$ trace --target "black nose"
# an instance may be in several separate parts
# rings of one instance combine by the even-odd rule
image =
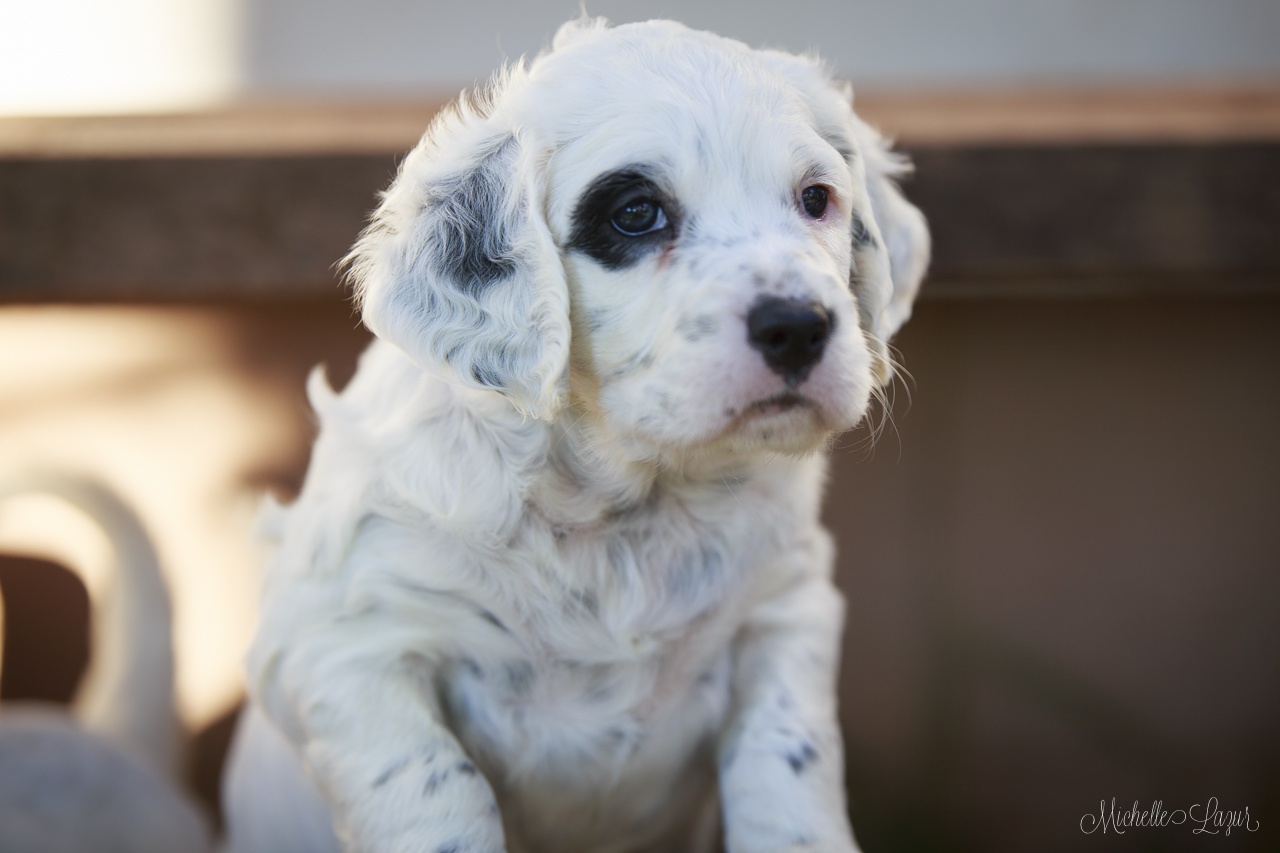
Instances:
[[[756,303],[747,316],[748,337],[751,345],[759,351],[770,368],[782,376],[792,389],[804,381],[812,367],[820,360],[832,328],[832,317],[822,305],[792,299],[766,298]]]

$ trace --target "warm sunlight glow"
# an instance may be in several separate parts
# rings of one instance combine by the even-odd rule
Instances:
[[[256,610],[258,553],[251,532],[258,494],[243,483],[247,473],[286,453],[295,440],[292,405],[245,378],[234,358],[224,317],[197,309],[12,307],[0,313],[0,433],[0,472],[34,468],[88,474],[110,486],[135,508],[152,536],[173,594],[178,707],[187,725],[199,728],[223,712],[241,692],[241,660],[251,635]],[[100,588],[106,563],[103,538],[81,515],[49,498],[7,502],[0,510],[0,548],[55,559],[80,573],[91,593]]]
[[[198,108],[229,98],[238,81],[241,0],[0,0],[0,115],[34,115],[130,112]]]

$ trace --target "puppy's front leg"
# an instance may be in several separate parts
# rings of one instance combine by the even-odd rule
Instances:
[[[728,853],[774,853],[796,850],[849,853],[857,850],[848,821],[844,791],[843,748],[836,715],[835,692],[844,601],[825,577],[809,578],[758,608],[737,641],[734,679],[735,711],[720,747],[720,781]]]
[[[348,853],[499,853],[505,848],[502,825],[492,788],[443,722],[432,680],[431,663],[412,654],[390,665],[384,660],[345,653],[325,642],[326,648],[294,649],[273,668],[278,679],[275,697],[289,706],[280,713],[265,703],[295,737],[301,734],[304,757],[333,812],[336,833]]]

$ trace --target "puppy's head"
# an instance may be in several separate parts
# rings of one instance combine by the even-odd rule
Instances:
[[[464,385],[496,390],[527,414],[552,420],[571,402],[615,435],[658,454],[705,447],[803,452],[860,420],[874,386],[890,378],[886,342],[906,319],[928,260],[928,238],[923,219],[892,183],[904,167],[852,112],[849,95],[813,60],[764,51],[664,21],[610,28],[586,19],[564,26],[550,52],[500,78],[483,99],[463,103],[437,120],[407,159],[350,259],[366,324],[426,367]]]

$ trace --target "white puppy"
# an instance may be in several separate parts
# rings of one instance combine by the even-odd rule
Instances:
[[[843,604],[831,581],[833,544],[818,522],[828,438],[858,423],[875,388],[890,377],[885,342],[906,318],[929,255],[925,221],[891,183],[904,167],[851,111],[849,91],[811,59],[762,50],[663,21],[621,27],[587,19],[565,25],[551,50],[440,117],[408,157],[350,258],[365,322],[379,337],[340,396],[316,375],[309,389],[322,426],[302,495],[280,520],[281,545],[266,582],[262,624],[249,661],[252,711],[229,779],[233,846],[242,851],[329,847],[326,812],[346,851],[448,853],[706,850],[721,836],[729,851],[852,850],[834,696]],[[308,801],[305,778],[313,779],[324,801]]]

